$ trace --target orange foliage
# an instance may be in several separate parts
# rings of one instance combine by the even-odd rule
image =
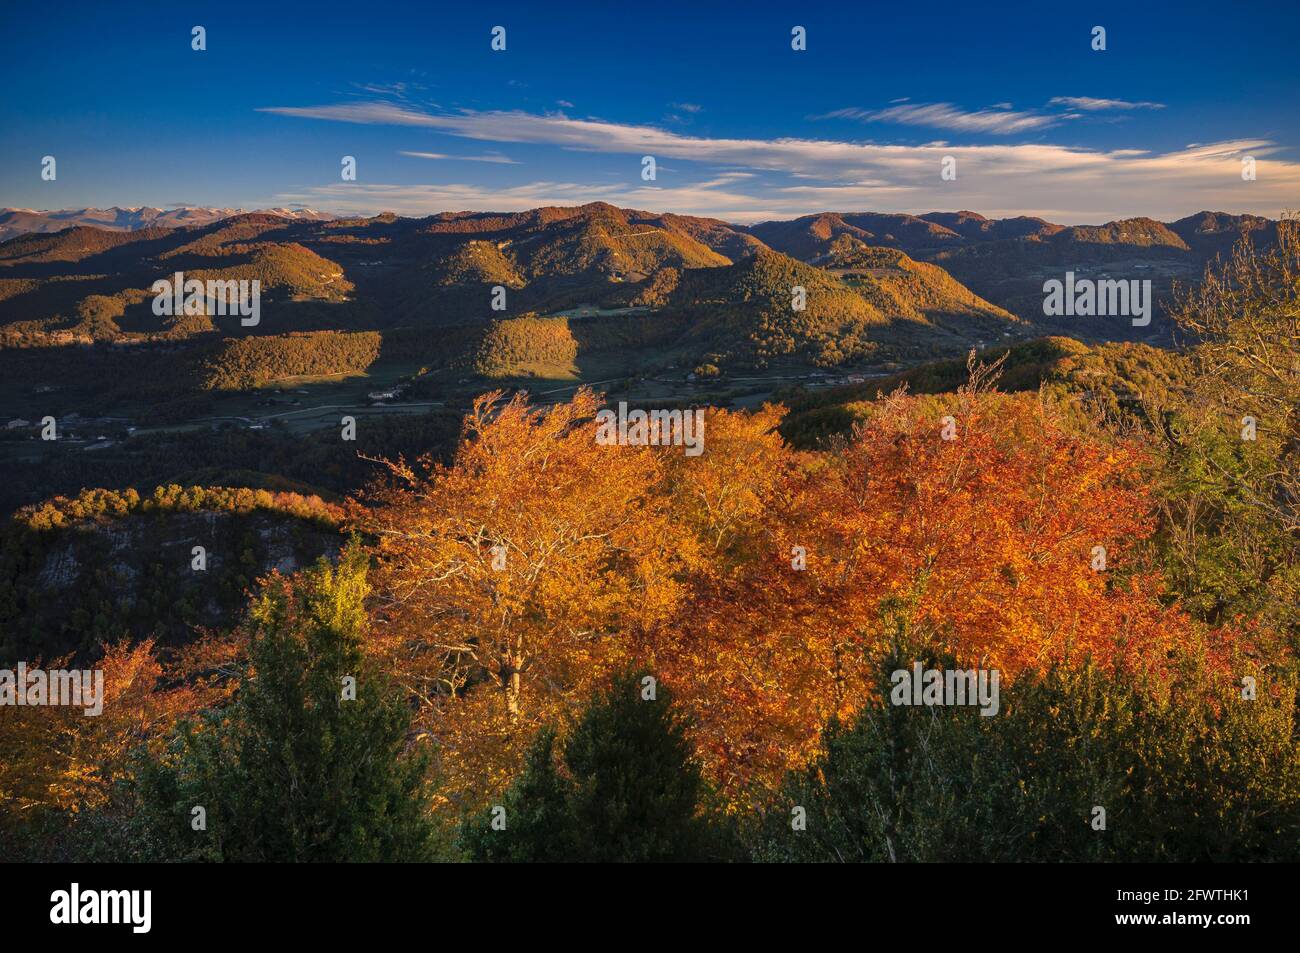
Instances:
[[[477,400],[453,467],[427,461],[391,465],[393,484],[378,489],[354,514],[357,528],[378,538],[374,579],[378,594],[372,647],[387,659],[399,679],[441,715],[429,723],[447,753],[442,766],[453,798],[461,775],[476,797],[506,777],[535,728],[581,704],[595,679],[626,660],[629,646],[619,633],[633,625],[667,618],[682,590],[669,573],[671,531],[660,456],[650,448],[621,448],[609,454],[593,443],[594,396],[584,390],[570,403],[543,413],[519,398],[504,403],[496,393]],[[469,771],[484,750],[501,750],[491,772]]]
[[[0,749],[6,753],[0,761],[0,801],[13,819],[46,810],[75,811],[104,803],[113,783],[125,775],[133,748],[158,740],[173,728],[177,721],[216,699],[218,693],[202,680],[194,680],[184,687],[164,688],[165,672],[153,653],[151,641],[134,646],[119,645],[106,648],[102,659],[89,667],[104,672],[102,714],[86,716],[83,707],[49,706],[4,707],[0,712]],[[67,669],[71,660],[64,658],[43,666],[33,663],[29,668]]]
[[[780,407],[749,414],[709,412],[702,456],[686,457],[680,447],[606,446],[594,440],[597,399],[589,391],[545,412],[493,395],[476,405],[453,466],[392,464],[394,479],[353,510],[356,526],[378,539],[376,650],[424,701],[423,723],[441,744],[450,799],[479,804],[516,771],[522,749],[540,724],[565,721],[598,679],[629,663],[645,664],[672,686],[695,719],[695,739],[710,776],[733,799],[808,759],[829,716],[848,716],[867,696],[874,662],[901,628],[968,663],[1002,670],[1006,678],[1054,659],[1088,654],[1107,665],[1160,665],[1173,648],[1196,649],[1200,634],[1180,612],[1161,607],[1159,579],[1130,571],[1123,586],[1109,574],[1151,530],[1150,501],[1140,481],[1144,460],[1137,446],[1074,432],[1035,396],[1006,396],[967,388],[935,414],[936,399],[895,395],[880,402],[853,438],[827,454],[797,454],[775,433]],[[955,418],[956,440],[942,439],[942,415]],[[1096,546],[1105,547],[1108,572],[1092,568]],[[806,552],[806,568],[794,569],[797,546]]]
[[[1125,586],[1110,586],[1107,573],[1093,569],[1093,547],[1104,546],[1111,567],[1151,531],[1150,503],[1138,482],[1143,458],[1134,445],[1109,445],[1068,432],[1051,408],[1032,398],[967,392],[954,399],[955,439],[945,440],[931,401],[896,395],[881,403],[853,438],[771,491],[762,523],[769,545],[762,556],[729,577],[701,579],[689,613],[648,635],[657,668],[698,716],[698,741],[722,787],[736,792],[756,780],[768,784],[815,752],[820,728],[830,716],[849,717],[868,695],[880,653],[901,630],[969,664],[999,669],[1006,678],[1056,659],[1087,654],[1105,664],[1158,664],[1170,647],[1191,645],[1195,633],[1181,613],[1160,607],[1158,579],[1138,577]],[[801,546],[806,568],[795,569]]]
[[[1005,679],[1063,658],[1090,656],[1104,665],[1153,672],[1181,652],[1220,651],[1240,640],[1202,631],[1178,610],[1161,604],[1161,579],[1132,565],[1132,551],[1152,531],[1152,504],[1141,479],[1147,462],[1138,446],[1072,428],[1035,395],[1004,396],[971,387],[949,397],[892,396],[876,402],[852,438],[824,453],[793,452],[777,435],[782,408],[707,414],[702,455],[688,457],[679,446],[609,446],[595,440],[596,395],[582,389],[570,403],[540,410],[493,393],[475,403],[453,464],[390,462],[388,480],[351,505],[351,523],[373,541],[371,651],[420,702],[419,726],[438,743],[440,796],[455,809],[479,805],[508,783],[539,726],[568,723],[599,681],[630,665],[645,665],[672,688],[693,719],[693,739],[709,777],[735,805],[770,787],[816,752],[820,730],[831,716],[848,717],[870,696],[880,654],[903,632],[969,664],[999,669]],[[0,710],[0,799],[17,814],[100,805],[137,744],[155,742],[180,718],[220,698],[222,677],[242,653],[239,632],[196,642],[165,675],[149,644],[105,650],[105,713],[94,718],[64,707],[25,707]],[[1094,569],[1095,547],[1104,547],[1108,570]],[[944,439],[944,416],[951,416],[955,439]]]

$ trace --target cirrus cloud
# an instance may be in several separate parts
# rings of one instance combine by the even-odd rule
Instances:
[[[1078,109],[1089,111],[1129,110],[1140,109],[1162,109],[1167,108],[1162,103],[1142,101],[1132,102],[1123,100],[1088,97],[1064,97],[1058,96],[1049,100],[1049,105],[1058,105],[1073,109]]]
[[[962,144],[935,142],[920,145],[800,138],[736,138],[687,135],[650,126],[519,111],[425,111],[385,102],[269,108],[265,112],[304,119],[417,127],[472,141],[550,146],[558,150],[677,159],[682,169],[654,186],[636,182],[534,180],[489,188],[469,183],[423,187],[393,185],[365,193],[357,183],[308,190],[300,200],[324,204],[333,199],[370,203],[353,211],[381,211],[400,198],[408,214],[472,208],[507,211],[521,203],[560,204],[602,200],[656,210],[709,215],[736,221],[792,216],[827,210],[929,211],[938,208],[971,208],[992,216],[1030,214],[1068,223],[1094,223],[1141,214],[1168,220],[1208,208],[1277,216],[1300,189],[1300,165],[1284,157],[1282,148],[1266,138],[1245,138],[1160,152],[1142,149],[1097,149],[1040,142]],[[1240,176],[1242,158],[1257,159],[1258,180],[1246,183]],[[940,165],[947,156],[957,160],[957,180],[941,181]],[[752,176],[721,178],[717,169],[751,172]]]
[[[1008,104],[1002,103],[994,107],[972,111],[962,109],[949,103],[905,103],[878,109],[844,108],[814,117],[820,119],[840,118],[866,122],[884,122],[968,132],[1008,135],[1057,125],[1061,117],[1011,109]]]
[[[506,156],[496,153],[474,156],[412,151],[403,150],[398,153],[403,156],[433,160],[445,160],[479,162],[501,164],[519,164],[517,161]]]

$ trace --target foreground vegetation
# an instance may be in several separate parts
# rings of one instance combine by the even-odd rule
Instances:
[[[337,562],[266,580],[241,625],[160,657],[148,641],[107,645],[105,715],[48,707],[9,708],[0,724],[4,848],[67,857],[187,859],[758,860],[1300,860],[1299,491],[1300,241],[1285,228],[1274,251],[1241,251],[1180,303],[1179,319],[1199,343],[1168,367],[1138,351],[1013,394],[996,389],[997,368],[972,363],[958,388],[882,393],[798,448],[782,436],[783,408],[708,413],[704,454],[687,458],[680,447],[604,446],[593,440],[594,393],[545,410],[497,393],[477,401],[452,460],[400,458],[346,508],[352,538]],[[1003,691],[996,715],[968,706],[897,706],[889,695],[891,673],[914,666],[998,670]],[[1140,368],[1146,376],[1119,389],[1091,371]]]

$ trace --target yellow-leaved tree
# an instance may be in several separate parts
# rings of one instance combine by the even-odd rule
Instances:
[[[652,447],[597,446],[593,421],[599,405],[591,392],[583,389],[568,403],[549,408],[531,408],[522,395],[506,401],[498,392],[478,398],[467,420],[453,466],[427,460],[388,462],[389,481],[372,489],[355,513],[355,525],[375,540],[376,620],[373,645],[405,685],[424,702],[425,723],[441,745],[445,795],[455,801],[506,781],[536,728],[577,712],[597,678],[628,661],[632,648],[625,631],[667,617],[683,592],[672,571],[675,560],[661,458]]]

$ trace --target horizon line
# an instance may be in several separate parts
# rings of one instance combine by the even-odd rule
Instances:
[[[445,209],[421,214],[410,214],[388,209],[367,213],[355,212],[348,213],[302,204],[291,204],[255,207],[181,204],[171,205],[94,205],[50,209],[10,206],[0,207],[0,213],[23,212],[42,215],[117,210],[131,212],[154,208],[163,213],[191,210],[232,212],[230,216],[287,211],[309,212],[337,219],[370,219],[388,215],[398,218],[416,220],[447,215],[519,215],[543,209],[580,209],[595,206],[605,206],[619,210],[705,219],[743,228],[770,222],[788,222],[825,215],[874,215],[908,217],[923,219],[928,215],[971,214],[992,222],[1028,218],[1067,227],[1089,227],[1142,219],[1162,223],[1173,222],[1203,214],[1258,218],[1272,222],[1286,221],[1286,214],[1274,217],[1246,211],[1232,211],[1202,207],[1175,218],[1164,219],[1148,214],[1134,214],[1099,222],[1071,222],[1057,221],[1032,212],[1022,211],[999,216],[991,215],[968,208],[949,209],[930,207],[927,212],[824,208],[783,218],[765,218],[747,222],[694,212],[677,212],[618,205],[601,200],[577,204],[544,204],[513,210],[486,208]],[[103,227],[92,224],[71,227]]]

